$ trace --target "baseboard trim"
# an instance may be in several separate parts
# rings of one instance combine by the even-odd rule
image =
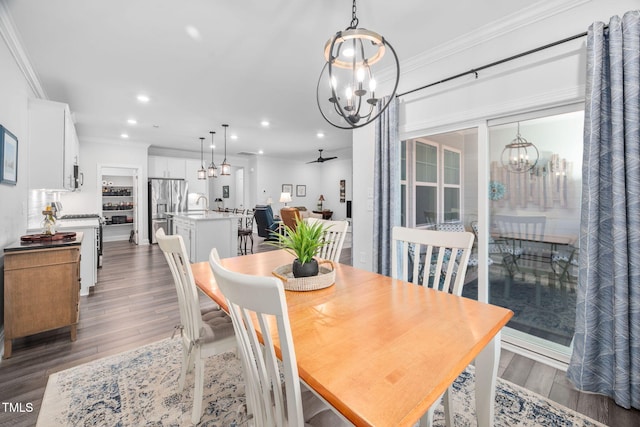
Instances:
[[[502,348],[512,352],[529,358],[537,362],[545,364],[561,371],[566,372],[568,368],[568,360],[559,360],[565,358],[563,357],[555,358],[549,355],[541,353],[531,349],[523,347],[512,342],[508,342],[504,340],[504,333],[503,335]]]

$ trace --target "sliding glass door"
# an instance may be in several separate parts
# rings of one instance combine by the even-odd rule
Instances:
[[[583,132],[583,111],[568,111],[553,111],[489,121],[489,235],[488,250],[491,262],[488,277],[490,303],[510,308],[515,313],[504,335],[504,340],[565,362],[568,360],[575,322],[578,245],[579,241]]]
[[[492,120],[483,126],[410,139],[402,142],[401,192],[402,196],[402,225],[409,227],[432,229],[465,230],[475,233],[476,239],[467,272],[463,295],[470,298],[484,300],[513,310],[514,316],[503,333],[503,342],[563,363],[568,361],[574,331],[576,298],[578,243],[580,216],[583,112],[581,105]]]

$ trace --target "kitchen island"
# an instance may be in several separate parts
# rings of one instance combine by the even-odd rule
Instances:
[[[221,258],[237,256],[238,252],[238,222],[244,216],[231,213],[211,211],[194,211],[189,212],[177,212],[166,214],[169,218],[169,224],[172,224],[171,234],[182,235],[191,263],[207,261],[212,248],[216,248]]]

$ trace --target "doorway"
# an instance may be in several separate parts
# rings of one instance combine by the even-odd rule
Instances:
[[[103,238],[104,242],[119,241],[128,241],[135,244],[139,244],[140,208],[139,168],[135,167],[105,166],[98,166],[99,188],[99,201],[101,209],[101,214],[105,222],[103,229]]]

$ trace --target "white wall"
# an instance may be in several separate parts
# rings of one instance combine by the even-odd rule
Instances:
[[[0,43],[0,93],[2,97],[0,104],[0,123],[18,138],[18,177],[16,185],[0,184],[0,249],[4,248],[17,241],[21,235],[25,234],[27,226],[27,203],[28,197],[27,168],[29,156],[28,125],[28,97],[34,97],[34,93],[30,88],[5,43]],[[3,280],[4,274],[0,274],[0,330],[4,321],[4,285]],[[0,250],[0,267],[4,265],[4,252]]]
[[[16,136],[18,140],[18,177],[16,185],[0,184],[0,247],[3,248],[15,241],[25,232],[27,224],[27,192],[28,187],[27,178],[29,151],[28,124],[28,98],[34,96],[10,52],[4,43],[0,43],[0,92],[2,96],[2,102],[0,102],[0,124]]]
[[[490,119],[522,112],[583,101],[585,86],[585,37],[499,66],[480,71],[477,79],[470,75],[400,98],[400,135],[403,139],[471,127]],[[608,22],[611,15],[621,15],[626,11],[639,8],[637,0],[613,0],[607,1],[565,0],[554,2],[538,2],[531,10],[506,22],[496,22],[481,28],[477,33],[464,35],[437,49],[412,58],[401,58],[401,81],[399,92],[407,91],[483,65],[513,55],[586,31],[589,25],[596,20]],[[353,247],[354,265],[363,268],[372,269],[371,251],[372,245],[371,226],[374,213],[366,210],[367,193],[373,184],[373,158],[374,130],[372,125],[354,131],[353,157],[354,161],[354,222]],[[480,186],[485,185],[486,176],[478,180]]]
[[[292,202],[288,203],[289,206],[304,206],[309,210],[316,210],[318,198],[322,194],[324,198],[323,208],[334,211],[333,219],[346,219],[346,203],[339,203],[339,181],[343,178],[346,182],[346,200],[350,200],[352,185],[352,163],[350,159],[339,158],[323,163],[307,163],[303,161],[258,156],[256,162],[253,175],[249,181],[245,180],[245,184],[250,181],[256,185],[256,197],[253,204],[265,204],[269,197],[273,199],[272,209],[277,213],[285,205],[279,201],[283,183],[293,185]],[[296,185],[306,185],[306,197],[296,197]]]

